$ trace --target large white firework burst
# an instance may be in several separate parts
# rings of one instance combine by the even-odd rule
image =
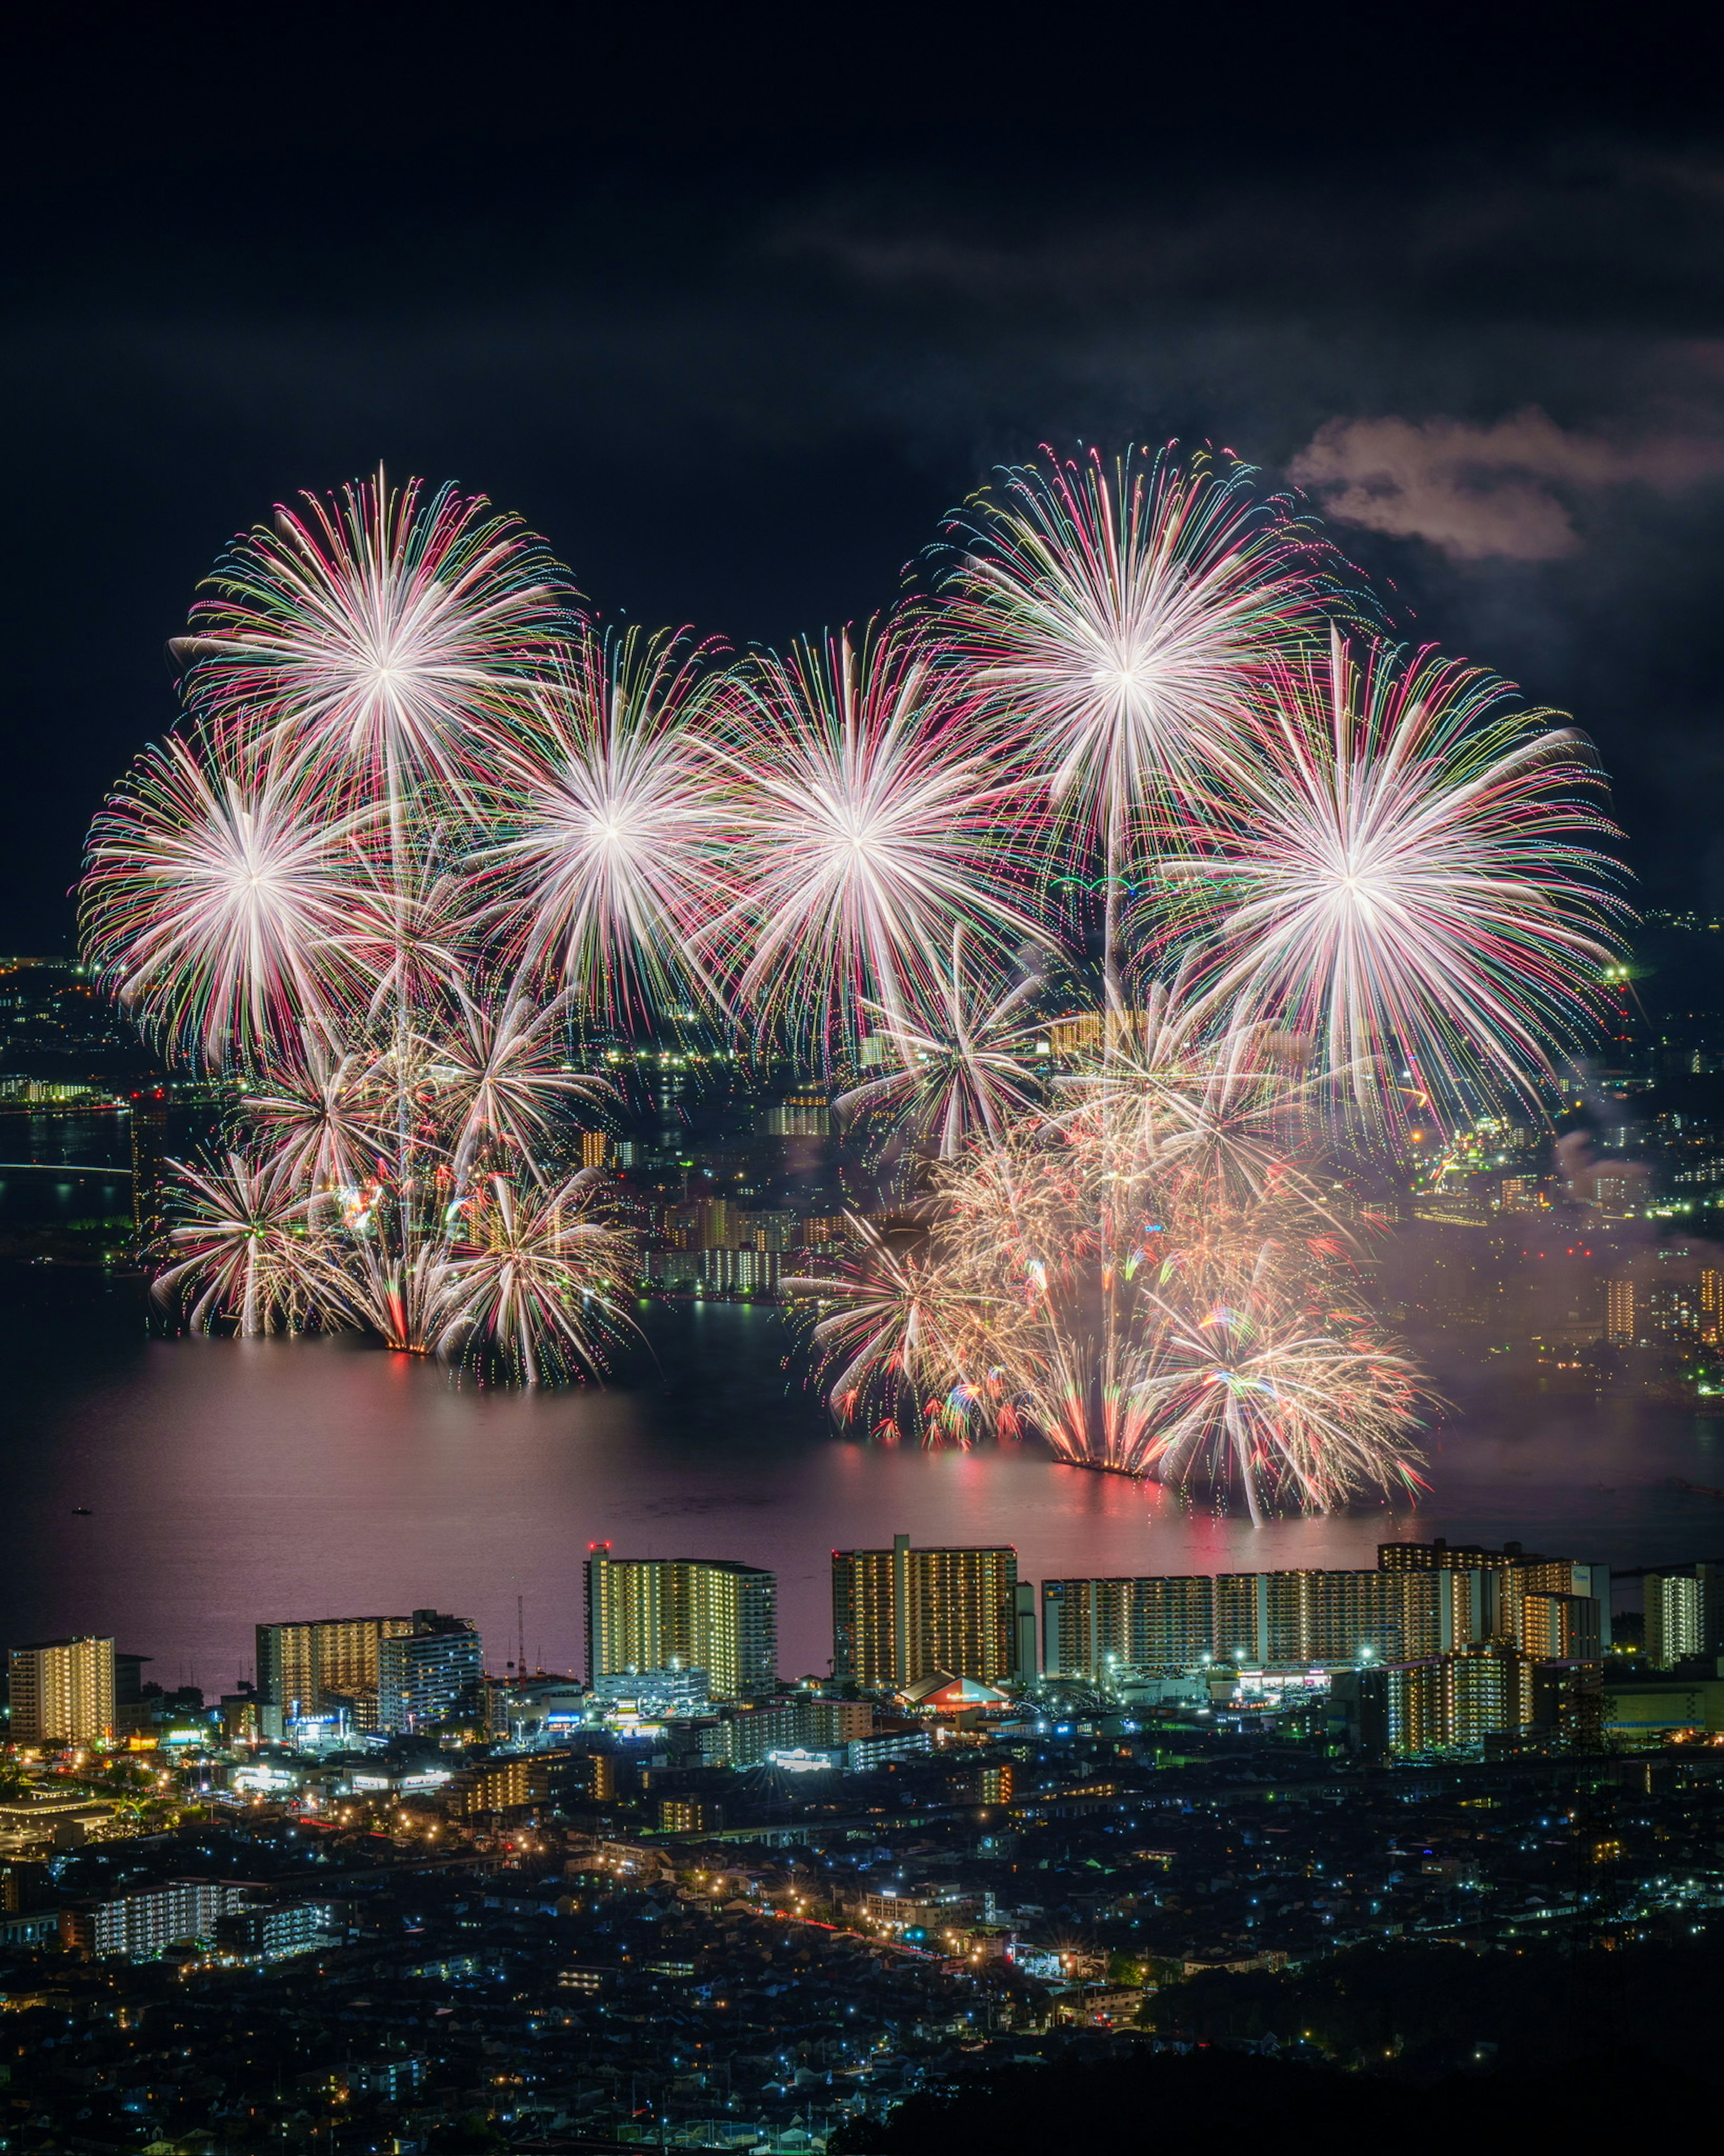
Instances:
[[[1582,734],[1514,705],[1496,676],[1426,653],[1408,660],[1378,646],[1357,656],[1337,637],[1326,654],[1275,669],[1249,734],[1225,751],[1205,824],[1187,826],[1186,843],[1163,859],[1163,891],[1173,892],[1172,927],[1180,937],[1211,936],[1204,983],[1212,1006],[1306,1034],[1367,1115],[1392,1111],[1400,1073],[1449,1101],[1536,1094],[1557,1047],[1578,1045],[1598,1004],[1604,968],[1619,952],[1614,839],[1593,747]]]
[[[741,895],[730,865],[734,835],[731,780],[710,752],[701,722],[717,679],[706,651],[669,632],[649,637],[634,629],[579,637],[550,680],[534,686],[516,731],[501,738],[495,769],[505,834],[483,844],[475,858],[480,887],[500,941],[527,967],[547,967],[589,1018],[649,1025],[654,1015],[691,1003],[708,1013],[723,1009],[723,993],[701,947],[711,925]]]
[[[925,647],[909,629],[870,628],[760,660],[744,677],[722,758],[736,786],[737,868],[747,891],[706,939],[716,961],[726,960],[736,996],[806,1051],[823,1059],[856,1046],[865,999],[882,1007],[896,1024],[937,1003],[942,957],[955,925],[965,924],[982,951],[1008,954],[1041,934],[1019,873],[1030,857],[1029,809],[1010,771],[989,753],[993,744]]]

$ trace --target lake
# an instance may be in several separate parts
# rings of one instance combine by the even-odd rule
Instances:
[[[1057,1465],[1038,1444],[932,1453],[836,1435],[786,1358],[791,1342],[772,1310],[717,1303],[660,1306],[644,1315],[655,1355],[604,1389],[526,1394],[484,1388],[427,1363],[346,1340],[152,1339],[140,1286],[82,1268],[0,1267],[0,1450],[6,1563],[0,1569],[0,1640],[111,1631],[123,1649],[153,1656],[152,1676],[218,1690],[250,1671],[257,1621],[438,1607],[477,1620],[495,1669],[513,1656],[520,1597],[529,1659],[551,1667],[582,1667],[582,1564],[590,1541],[610,1540],[618,1555],[729,1557],[771,1567],[780,1577],[781,1668],[824,1673],[830,1656],[829,1550],[910,1534],[919,1543],[1015,1543],[1021,1577],[1373,1563],[1377,1542],[1393,1535],[1502,1541],[1626,1567],[1724,1550],[1724,1502],[1671,1488],[1672,1480],[1724,1486],[1724,1423],[1638,1399],[1506,1399],[1455,1418],[1429,1444],[1430,1496],[1415,1510],[1365,1505],[1347,1516],[1249,1527],[1147,1486]],[[124,1182],[0,1173],[0,1208],[73,1219],[126,1207]]]

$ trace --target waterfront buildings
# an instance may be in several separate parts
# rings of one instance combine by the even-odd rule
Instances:
[[[111,1737],[115,1723],[115,1646],[112,1637],[84,1636],[13,1647],[8,1655],[11,1740],[18,1743],[90,1744]]]
[[[869,1687],[898,1690],[941,1673],[992,1681],[1018,1673],[1027,1631],[1030,1675],[1034,1666],[1034,1606],[1021,1612],[1015,1549],[1009,1547],[911,1548],[908,1534],[899,1534],[890,1549],[857,1549],[833,1552],[834,1677]]]
[[[1343,1684],[1340,1697],[1356,1743],[1367,1749],[1406,1752],[1468,1746],[1524,1730],[1533,1722],[1532,1672],[1536,1666],[1594,1665],[1609,1642],[1608,1568],[1535,1555],[1511,1543],[1498,1551],[1439,1542],[1380,1545],[1378,1568],[1044,1581],[1044,1658],[1046,1674],[1097,1681],[1173,1675],[1207,1664],[1283,1671],[1315,1669],[1371,1673],[1370,1684]]]
[[[257,1679],[260,1698],[289,1718],[315,1718],[333,1707],[348,1707],[358,1728],[378,1727],[379,1655],[383,1640],[412,1632],[414,1619],[403,1615],[344,1618],[262,1624],[256,1627]]]
[[[736,1562],[711,1559],[618,1559],[607,1543],[593,1545],[585,1568],[587,1681],[595,1686],[603,1678],[634,1672],[696,1669],[706,1671],[710,1697],[733,1700],[772,1689],[777,1679],[776,1577],[771,1572]]]
[[[409,1630],[385,1636],[379,1643],[377,1666],[378,1723],[384,1731],[409,1733],[476,1716],[480,1709],[483,1673],[482,1645],[476,1630],[469,1620],[425,1609],[414,1611]]]

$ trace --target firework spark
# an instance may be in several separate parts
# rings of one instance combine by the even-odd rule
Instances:
[[[358,947],[370,927],[359,865],[372,821],[367,811],[329,812],[307,763],[226,727],[169,739],[141,756],[127,784],[112,797],[92,828],[81,897],[83,947],[115,997],[170,1050],[198,1054],[213,1064],[256,1060],[304,1016],[321,1023],[353,1002],[362,981]]]
[[[1508,707],[1506,686],[1491,675],[1424,653],[1408,663],[1378,646],[1358,660],[1337,637],[1326,657],[1276,669],[1260,721],[1224,755],[1208,833],[1163,868],[1184,902],[1175,915],[1181,937],[1214,935],[1206,985],[1212,1003],[1316,1037],[1330,1070],[1349,1081],[1355,1103],[1373,1115],[1393,1111],[1401,1070],[1449,1099],[1532,1095],[1552,1069],[1552,1045],[1578,1045],[1599,1004],[1603,969],[1619,952],[1616,926],[1625,909],[1612,891],[1614,826],[1598,803],[1601,774],[1584,736],[1544,724],[1550,714]]]
[[[955,924],[964,924],[984,951],[1003,954],[1043,933],[1028,911],[1018,871],[1028,863],[1024,807],[1014,781],[988,754],[989,742],[925,649],[907,632],[870,629],[857,643],[846,634],[760,661],[746,678],[722,758],[737,788],[738,869],[749,893],[707,939],[708,947],[728,947],[737,998],[818,1057],[855,1049],[864,1000],[879,1004],[900,1025],[916,1007],[937,1007],[942,957]]]

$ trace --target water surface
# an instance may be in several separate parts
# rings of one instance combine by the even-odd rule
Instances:
[[[838,1437],[783,1362],[788,1338],[771,1310],[713,1304],[660,1308],[649,1320],[659,1358],[604,1390],[526,1395],[455,1382],[434,1365],[351,1342],[149,1338],[138,1287],[85,1271],[0,1267],[0,1464],[5,1564],[0,1568],[0,1641],[95,1630],[151,1656],[158,1679],[223,1687],[249,1671],[258,1620],[439,1607],[478,1620],[494,1667],[513,1656],[519,1596],[531,1661],[581,1666],[581,1567],[590,1541],[610,1540],[618,1554],[714,1556],[767,1565],[780,1575],[782,1666],[788,1675],[826,1671],[830,1654],[829,1550],[910,1532],[919,1543],[1013,1543],[1023,1576],[1373,1563],[1378,1541],[1397,1533],[1525,1543],[1624,1567],[1724,1550],[1724,1503],[1670,1488],[1671,1479],[1724,1486],[1724,1424],[1640,1401],[1501,1401],[1439,1432],[1430,1455],[1431,1497],[1414,1512],[1367,1506],[1343,1517],[1274,1522],[1257,1532],[1140,1484],[1058,1466],[1037,1445],[930,1454]]]

